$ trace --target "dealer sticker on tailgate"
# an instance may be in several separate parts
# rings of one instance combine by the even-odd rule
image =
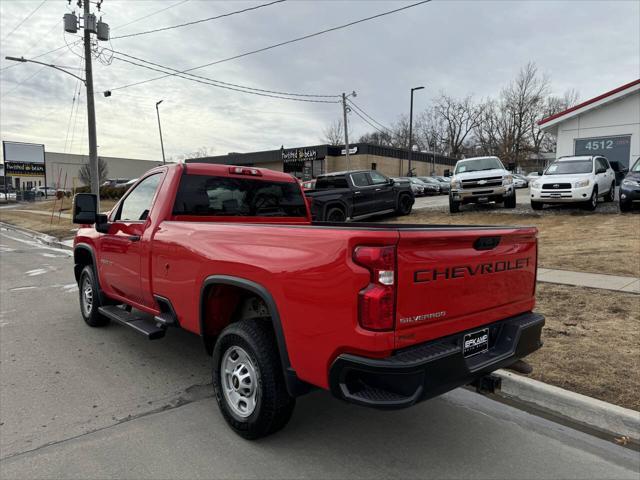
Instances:
[[[469,357],[487,351],[489,346],[489,329],[487,328],[467,334],[463,337],[463,357]]]

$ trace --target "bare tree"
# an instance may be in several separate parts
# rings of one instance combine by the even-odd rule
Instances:
[[[86,185],[91,185],[91,172],[89,163],[87,162],[81,166],[78,172],[78,177],[80,181]],[[101,184],[107,180],[108,174],[108,167],[106,161],[99,157],[98,160],[98,169],[99,183]]]
[[[470,95],[462,99],[456,99],[443,93],[435,102],[434,107],[435,114],[443,124],[444,128],[444,133],[448,151],[451,156],[457,157],[461,154],[463,145],[470,139],[471,134],[478,125],[480,120],[481,110],[474,102]]]
[[[202,158],[210,156],[212,156],[213,152],[213,148],[211,147],[203,146],[192,152],[184,154],[183,159],[189,159]]]
[[[335,146],[344,145],[344,131],[343,122],[338,119],[327,126],[323,131],[323,138],[320,140],[323,142]]]
[[[550,96],[538,105],[538,110],[535,114],[531,116],[530,130],[532,153],[537,154],[555,151],[556,144],[555,137],[543,131],[538,124],[540,120],[565,110],[577,104],[579,100],[579,93],[574,89],[569,89],[561,97],[555,96]]]

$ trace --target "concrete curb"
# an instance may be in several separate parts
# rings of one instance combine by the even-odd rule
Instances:
[[[3,222],[0,222],[0,227],[7,228],[7,229],[16,231],[31,237],[36,240],[46,245],[57,248],[67,250],[73,250],[73,247],[69,244],[59,240],[52,236],[48,235],[35,231],[22,227],[17,226]]]
[[[637,442],[640,438],[640,412],[628,409],[522,376],[503,370],[499,370],[493,373],[502,379],[502,385],[501,390],[496,392],[497,395],[519,402],[524,402],[541,408],[551,413],[567,419],[608,433],[616,437],[625,436]]]

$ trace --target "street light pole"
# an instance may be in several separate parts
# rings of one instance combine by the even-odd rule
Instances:
[[[166,163],[165,156],[161,126],[159,111],[159,106],[163,101],[164,100],[159,100],[161,101],[156,102],[155,107],[156,107],[158,123],[160,139],[162,153],[163,163],[164,164]]]
[[[97,148],[97,140],[93,80],[91,42],[91,33],[88,20],[91,16],[89,0],[84,0],[83,4],[84,10],[84,48],[85,70],[85,79],[87,104],[89,153],[89,163],[91,175],[91,192],[97,196],[97,212],[100,212],[99,171]]]
[[[417,87],[411,88],[410,113],[409,129],[408,164],[408,171],[407,176],[412,176],[411,162],[412,150],[412,129],[413,109],[413,105],[414,91],[424,89],[424,86]]]

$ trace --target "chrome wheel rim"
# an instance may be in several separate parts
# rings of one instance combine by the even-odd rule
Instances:
[[[239,417],[244,418],[248,417],[254,412],[257,402],[259,389],[257,375],[255,368],[251,359],[245,350],[238,346],[232,346],[224,353],[221,364],[221,375],[223,391],[226,400],[233,413]]]
[[[82,283],[81,294],[83,311],[86,317],[91,315],[92,308],[93,304],[93,287],[91,282],[88,276],[85,276]]]

